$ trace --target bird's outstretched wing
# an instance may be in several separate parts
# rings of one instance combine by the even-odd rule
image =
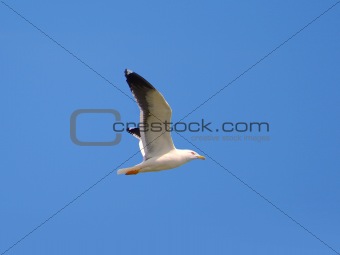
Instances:
[[[165,154],[175,148],[170,133],[170,125],[172,112],[170,107],[160,92],[159,92],[147,81],[142,77],[136,73],[126,69],[125,72],[126,79],[132,93],[135,98],[140,109],[140,135],[145,153],[145,160],[156,156]]]
[[[139,145],[140,151],[142,155],[144,160],[145,160],[145,152],[143,144],[141,137],[139,128],[135,127],[137,128],[127,128],[127,132],[134,136],[135,137],[139,140]]]

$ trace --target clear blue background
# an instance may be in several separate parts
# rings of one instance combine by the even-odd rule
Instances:
[[[173,109],[173,121],[180,119],[329,7],[334,1],[264,1],[112,1],[6,1],[15,9],[124,92],[131,95],[123,74],[124,68],[130,68],[146,78],[163,93]],[[200,148],[202,152],[176,134],[172,136],[177,148],[190,148],[209,156],[239,177],[336,250],[340,252],[340,159],[339,155],[340,95],[340,4],[188,117],[185,121],[196,121],[203,118],[217,125],[225,121],[265,121],[270,123],[269,142],[192,141],[192,133],[184,132],[183,136]],[[175,170],[131,176],[117,176],[114,172],[7,253],[9,254],[336,254],[236,179],[212,160],[194,161]],[[124,132],[120,145],[104,147],[84,147],[73,144],[69,135],[70,116],[74,110],[86,108],[119,110],[123,121],[138,121],[138,108],[132,101],[1,3],[0,7],[1,133],[0,190],[0,253],[6,249],[105,175],[115,169],[138,150],[137,140]],[[78,133],[80,140],[113,140],[112,124],[115,119],[109,115],[84,115],[79,118]],[[122,166],[127,167],[140,162],[142,157],[138,154]],[[226,134],[213,132],[200,134],[221,137]]]

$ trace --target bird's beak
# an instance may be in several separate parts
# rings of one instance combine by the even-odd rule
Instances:
[[[205,157],[200,155],[196,157],[199,159],[205,160]]]

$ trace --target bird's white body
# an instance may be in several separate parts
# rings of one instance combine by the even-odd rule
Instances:
[[[169,152],[163,155],[156,157],[151,158],[133,167],[127,168],[125,168],[118,170],[117,174],[125,174],[132,170],[139,170],[140,173],[145,172],[153,172],[170,169],[178,167],[194,159],[189,157],[188,156],[187,150],[184,150],[174,149]]]

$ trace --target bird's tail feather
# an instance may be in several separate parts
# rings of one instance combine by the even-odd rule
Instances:
[[[126,174],[137,171],[140,171],[138,170],[140,169],[135,166],[131,167],[119,169],[117,172],[117,175]]]

